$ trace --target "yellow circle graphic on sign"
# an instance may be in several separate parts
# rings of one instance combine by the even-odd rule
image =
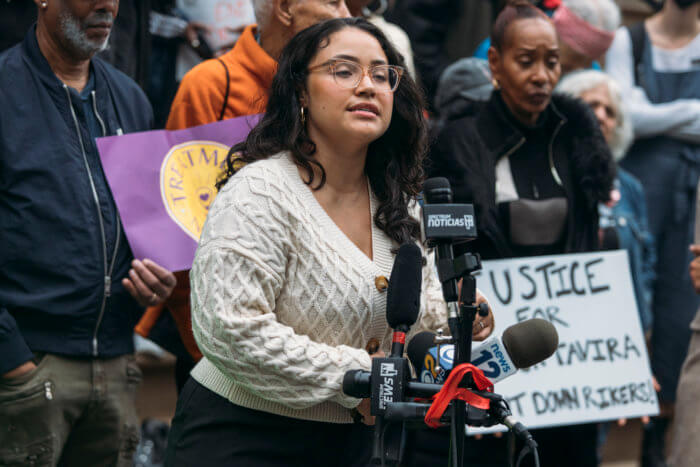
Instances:
[[[217,192],[215,185],[217,179],[224,169],[229,147],[220,143],[211,141],[191,141],[172,147],[165,157],[161,166],[160,177],[161,193],[164,205],[170,217],[177,224],[194,240],[198,241],[210,206]]]

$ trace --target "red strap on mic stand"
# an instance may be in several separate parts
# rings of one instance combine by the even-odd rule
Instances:
[[[549,9],[555,9],[561,5],[562,1],[560,0],[544,0],[542,5]]]
[[[490,400],[474,393],[468,389],[457,387],[466,375],[471,374],[474,382],[478,390],[492,392],[493,390],[493,383],[484,375],[482,370],[475,366],[469,363],[464,363],[459,365],[451,370],[450,374],[440,391],[432,397],[433,402],[424,419],[426,424],[432,428],[436,428],[443,425],[440,420],[447,407],[452,400],[459,399],[468,403],[470,405],[485,410],[489,409],[490,405]]]

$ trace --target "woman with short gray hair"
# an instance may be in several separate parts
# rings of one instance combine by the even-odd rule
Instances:
[[[654,240],[649,228],[645,197],[641,183],[632,175],[618,166],[611,199],[608,203],[599,203],[599,218],[601,249],[622,249],[627,250],[635,293],[637,310],[644,333],[648,336],[651,332],[652,320],[652,303],[656,256]],[[601,130],[617,163],[624,157],[634,138],[631,122],[623,101],[620,87],[615,80],[603,72],[592,70],[570,73],[557,86],[557,92],[571,95],[580,98],[589,105],[600,125]],[[610,424],[600,427],[598,444],[599,458],[601,458]]]
[[[580,98],[591,106],[591,102],[583,97],[588,92],[600,88],[608,93],[610,109],[614,112],[613,127],[609,130],[601,125],[601,129],[616,161],[622,160],[634,138],[632,125],[627,110],[624,106],[620,87],[616,81],[605,73],[595,70],[581,70],[565,76],[557,86],[557,92],[568,94]],[[592,105],[592,109],[597,116],[597,107]]]
[[[611,203],[599,205],[600,225],[603,232],[609,232],[608,236],[603,233],[603,247],[617,246],[628,251],[640,320],[645,333],[650,331],[652,318],[651,311],[651,302],[654,278],[655,254],[653,239],[648,227],[646,203],[641,183],[628,172],[618,167]],[[602,132],[616,161],[619,162],[625,155],[633,140],[633,131],[629,116],[624,106],[619,85],[608,75],[599,71],[588,70],[572,73],[561,80],[556,91],[580,98],[590,106],[598,121]]]

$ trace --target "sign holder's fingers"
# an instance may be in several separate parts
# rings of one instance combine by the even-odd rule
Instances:
[[[151,270],[139,261],[133,261],[133,269],[138,273],[139,277],[152,293],[155,292],[158,296],[167,297],[170,292],[170,288],[151,272]]]
[[[158,278],[162,283],[171,288],[175,286],[177,281],[175,275],[170,271],[164,268],[151,260],[146,258],[142,262],[148,270]]]
[[[133,283],[139,296],[141,297],[143,302],[148,302],[152,296],[155,291],[151,290],[142,280],[137,272],[133,268],[129,272],[129,277]]]
[[[148,303],[145,302],[139,293],[132,281],[128,278],[122,279],[122,284],[129,294],[142,306],[148,306]]]

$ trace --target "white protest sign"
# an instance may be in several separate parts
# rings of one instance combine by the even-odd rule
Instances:
[[[504,396],[510,404],[514,416],[530,428],[639,417],[658,414],[658,402],[653,388],[645,341],[638,316],[626,251],[545,256],[519,259],[484,261],[482,270],[477,275],[477,286],[488,298],[493,308],[499,334],[512,325],[531,318],[545,318],[555,326],[559,335],[559,346],[555,354],[544,362],[495,384],[495,392]],[[469,428],[470,432],[484,432],[497,430],[475,430]]]

